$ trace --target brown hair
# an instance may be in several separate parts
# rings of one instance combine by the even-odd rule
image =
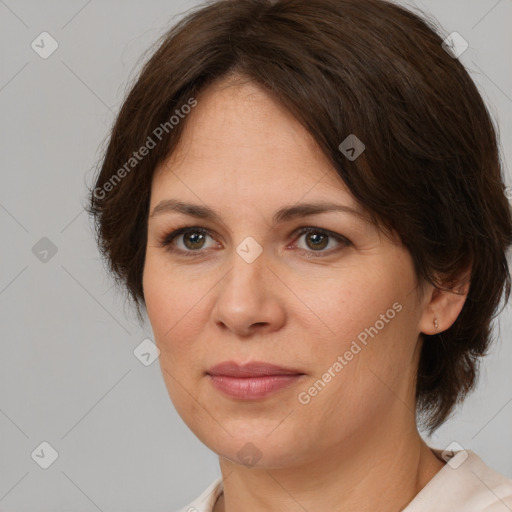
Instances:
[[[386,0],[221,0],[196,8],[166,33],[127,96],[116,121],[87,207],[95,222],[97,242],[113,276],[134,301],[139,314],[144,301],[142,285],[151,181],[155,167],[175,148],[186,122],[185,105],[192,105],[199,92],[215,80],[233,74],[254,80],[291,112],[313,136],[355,198],[362,203],[378,226],[397,234],[412,256],[419,282],[448,287],[471,263],[471,283],[465,304],[455,323],[441,334],[424,337],[417,376],[416,398],[419,417],[431,433],[442,424],[477,381],[479,358],[486,354],[491,340],[491,324],[503,293],[507,302],[511,287],[506,252],[512,241],[511,210],[506,197],[495,129],[482,98],[463,65],[442,47],[442,39],[431,22]],[[337,147],[350,134],[355,134],[367,148],[354,162],[347,159]]]

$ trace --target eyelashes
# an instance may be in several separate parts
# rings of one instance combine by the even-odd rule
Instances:
[[[209,231],[205,228],[200,227],[196,226],[190,227],[183,227],[175,230],[165,235],[160,241],[160,245],[168,250],[172,252],[181,253],[188,257],[194,257],[199,255],[198,252],[205,252],[199,250],[193,251],[195,250],[183,250],[175,248],[173,244],[174,239],[181,235],[188,234],[200,234],[203,238],[209,236],[213,238]]]
[[[184,235],[197,235],[192,237],[191,246],[203,243],[209,237],[215,239],[210,230],[200,226],[190,226],[176,229],[162,236],[159,240],[160,247],[164,248],[168,251],[186,257],[198,257],[203,256],[207,249],[203,249],[204,245],[191,249],[183,243]],[[325,257],[339,251],[348,246],[352,245],[351,241],[338,233],[323,229],[311,226],[307,226],[298,229],[292,234],[294,242],[304,235],[316,235],[313,237],[313,246],[318,249],[297,249],[300,253],[305,253],[307,257]],[[332,249],[325,250],[324,242],[327,241],[328,246],[331,239],[335,240],[338,245]],[[173,241],[181,236],[180,240],[186,248],[184,249],[177,248]]]

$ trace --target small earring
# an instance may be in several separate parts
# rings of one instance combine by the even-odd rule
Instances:
[[[438,328],[438,322],[437,318],[435,319],[434,320],[434,326],[437,331]]]

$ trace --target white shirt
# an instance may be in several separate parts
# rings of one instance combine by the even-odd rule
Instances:
[[[512,480],[496,472],[485,464],[481,458],[470,450],[456,451],[443,467],[427,484],[406,507],[402,512],[512,512]],[[212,512],[215,503],[223,490],[222,476],[208,486],[199,497],[178,512]],[[442,450],[432,449],[441,458]]]

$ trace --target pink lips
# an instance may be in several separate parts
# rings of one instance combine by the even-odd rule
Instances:
[[[244,365],[240,365],[232,361],[227,361],[214,366],[206,372],[215,388],[232,397],[247,400],[254,400],[263,398],[291,385],[304,375],[304,373],[291,369],[280,367],[272,364],[261,362],[252,362]]]

